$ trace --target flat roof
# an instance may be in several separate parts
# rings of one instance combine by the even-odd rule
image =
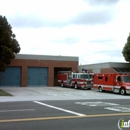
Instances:
[[[116,67],[120,68],[125,67],[130,68],[130,63],[126,62],[106,62],[102,63],[97,63],[91,64],[79,65],[80,69],[82,67],[86,67],[90,69],[97,68],[107,68]]]
[[[58,55],[60,56],[46,55],[40,55],[26,54],[16,54],[15,57],[15,59],[25,59],[38,60],[49,60],[62,61],[79,61],[79,57],[73,56],[62,56]]]

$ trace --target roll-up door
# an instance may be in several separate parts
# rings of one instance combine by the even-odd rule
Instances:
[[[20,86],[21,82],[21,67],[6,67],[6,68],[5,72],[0,72],[0,86],[7,86],[5,87],[11,86],[15,86],[13,87],[18,86]]]
[[[35,87],[40,86],[47,86],[48,80],[48,68],[38,67],[28,67],[28,86],[37,86]]]

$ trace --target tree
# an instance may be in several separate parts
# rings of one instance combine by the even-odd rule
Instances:
[[[127,39],[127,42],[124,47],[122,52],[124,57],[126,61],[130,62],[130,34]]]
[[[20,51],[20,47],[18,42],[15,37],[15,35],[12,31],[12,27],[11,26],[8,22],[5,16],[1,16],[0,14],[0,71],[5,71],[6,65],[8,65],[12,62],[10,61],[15,58],[15,54],[19,53]]]

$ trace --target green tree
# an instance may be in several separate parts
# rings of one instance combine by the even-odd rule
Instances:
[[[15,37],[15,35],[12,31],[12,27],[11,26],[8,22],[5,16],[1,16],[0,14],[0,71],[5,71],[6,65],[8,65],[12,62],[10,61],[15,58],[15,54],[19,53],[20,51],[20,47],[18,42]]]
[[[124,47],[122,52],[124,57],[126,61],[130,62],[130,34],[127,39],[127,41]]]

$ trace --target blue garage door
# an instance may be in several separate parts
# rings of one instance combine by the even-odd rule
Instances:
[[[29,67],[28,70],[28,86],[47,86],[48,80],[48,68],[34,67]]]
[[[6,68],[5,72],[0,72],[0,86],[8,86],[6,87],[11,86],[20,86],[21,78],[21,68],[19,67],[6,67]]]

